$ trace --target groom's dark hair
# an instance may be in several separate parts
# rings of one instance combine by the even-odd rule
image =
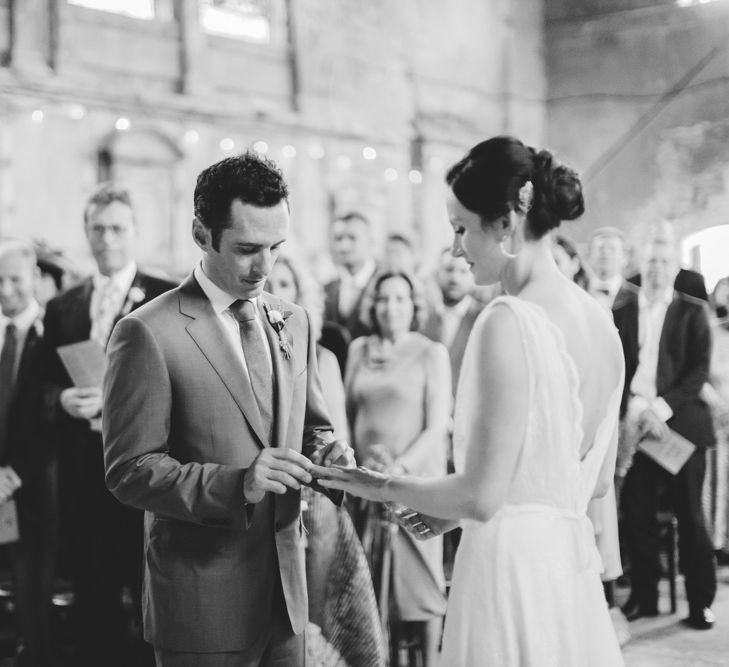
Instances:
[[[243,203],[266,208],[273,207],[283,200],[288,203],[288,189],[282,173],[275,163],[264,155],[249,150],[242,154],[224,159],[203,170],[198,176],[194,196],[194,212],[197,219],[212,232],[212,247],[218,251],[220,240],[223,230],[230,227],[230,213],[232,202],[237,199]]]

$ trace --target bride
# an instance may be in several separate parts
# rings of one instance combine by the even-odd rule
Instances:
[[[586,510],[589,499],[605,494],[612,483],[616,452],[618,410],[623,381],[623,355],[612,321],[595,300],[561,274],[552,258],[550,233],[563,220],[577,218],[584,210],[580,178],[546,151],[537,152],[513,137],[496,137],[475,146],[448,171],[448,213],[455,236],[452,253],[465,258],[480,286],[500,282],[507,295],[494,300],[478,319],[468,343],[456,399],[454,446],[456,473],[440,479],[423,479],[382,474],[363,469],[316,468],[322,485],[376,501],[396,503],[412,509],[403,514],[411,530],[423,540],[462,524],[463,533],[455,564],[443,638],[442,663],[448,666],[610,666],[623,664],[600,581],[601,563]]]

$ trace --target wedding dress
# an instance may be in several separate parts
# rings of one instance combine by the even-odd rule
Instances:
[[[622,385],[615,388],[589,453],[580,461],[582,410],[578,389],[580,380],[561,333],[539,305],[508,296],[493,301],[488,310],[500,304],[511,309],[518,321],[529,374],[528,419],[524,441],[505,503],[488,522],[464,521],[462,538],[457,552],[443,638],[442,665],[446,667],[594,667],[624,665],[608,610],[600,578],[602,567],[591,524],[585,513],[617,422]],[[467,425],[480,409],[478,345],[472,343],[483,333],[484,313],[474,327],[464,361],[458,389],[455,415],[454,456],[457,470],[463,470],[467,447],[480,447],[480,442],[466,442]]]

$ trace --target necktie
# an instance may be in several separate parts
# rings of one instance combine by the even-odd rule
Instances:
[[[117,287],[112,279],[107,279],[102,288],[97,302],[92,325],[91,338],[97,341],[102,347],[106,347],[117,311],[116,304]]]
[[[273,426],[273,380],[268,355],[268,351],[262,337],[262,333],[256,321],[256,307],[251,300],[237,300],[230,306],[230,310],[239,323],[241,343],[251,383],[258,407],[268,433],[269,443],[271,445]]]
[[[4,452],[6,448],[7,428],[10,404],[14,393],[15,369],[18,342],[17,337],[17,330],[14,324],[10,323],[6,326],[4,343],[0,355],[0,451]]]

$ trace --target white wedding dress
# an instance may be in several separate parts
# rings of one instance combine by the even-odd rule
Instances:
[[[500,303],[510,308],[519,322],[529,375],[528,418],[525,438],[505,503],[488,522],[464,521],[462,538],[457,553],[446,617],[441,664],[445,667],[594,667],[622,665],[623,661],[600,581],[602,566],[590,522],[585,513],[617,423],[621,386],[616,387],[589,453],[580,461],[582,407],[578,392],[579,377],[561,332],[538,305],[508,296],[493,301],[488,310]],[[462,471],[467,447],[480,447],[480,442],[466,442],[466,425],[480,408],[478,346],[472,342],[482,335],[484,312],[473,329],[462,367],[456,402],[454,444],[455,469]]]

